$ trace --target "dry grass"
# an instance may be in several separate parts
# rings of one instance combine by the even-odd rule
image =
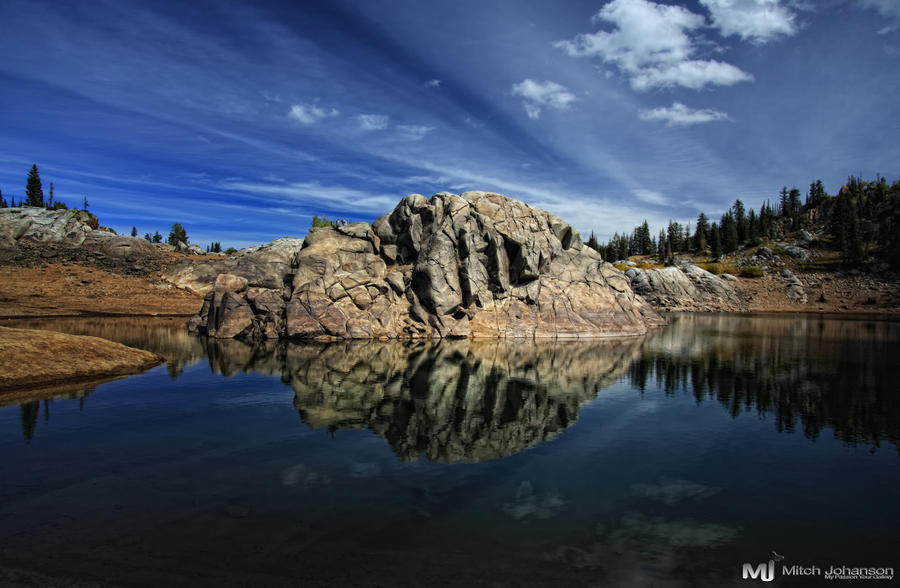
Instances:
[[[56,315],[109,314],[134,315],[158,315],[162,314],[187,315],[198,312],[202,304],[202,297],[163,284],[161,280],[119,275],[105,270],[78,265],[49,264],[45,267],[30,267],[0,266],[0,317],[28,317]]]
[[[34,387],[88,379],[134,374],[164,362],[164,358],[149,352],[132,348],[97,337],[78,336],[49,331],[0,327],[0,390]]]

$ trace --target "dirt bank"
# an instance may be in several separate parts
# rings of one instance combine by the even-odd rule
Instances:
[[[90,265],[66,262],[50,263],[39,265],[0,265],[0,318],[19,317],[96,315],[101,314],[124,315],[189,315],[197,312],[202,304],[202,297],[177,288],[162,281],[156,272],[144,276],[129,275]]]
[[[133,374],[165,362],[164,358],[153,353],[136,349],[96,337],[79,336],[50,331],[0,327],[0,398],[21,393],[37,387]]]

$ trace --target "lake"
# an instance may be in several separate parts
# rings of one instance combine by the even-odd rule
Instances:
[[[754,568],[780,553],[774,585],[817,586],[825,577],[783,572],[791,566],[897,567],[900,562],[900,384],[900,323],[871,317],[671,315],[669,326],[636,339],[558,343],[445,341],[433,343],[266,344],[255,348],[236,341],[208,341],[186,335],[181,319],[51,319],[3,322],[4,326],[31,326],[104,337],[166,355],[171,361],[136,377],[40,392],[19,405],[0,405],[0,581],[41,584],[20,570],[79,580],[78,585],[207,586],[748,586],[760,580],[742,580],[745,563]]]

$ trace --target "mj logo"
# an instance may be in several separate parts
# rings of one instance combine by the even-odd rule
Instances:
[[[758,579],[765,582],[770,582],[774,580],[775,576],[775,562],[783,560],[783,556],[773,551],[769,554],[769,559],[767,563],[761,563],[755,566],[750,563],[744,563],[742,567],[742,579],[747,580],[749,579],[754,580]]]

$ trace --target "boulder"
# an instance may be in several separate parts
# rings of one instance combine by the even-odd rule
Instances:
[[[19,240],[34,243],[59,245],[66,247],[76,247],[81,245],[89,233],[93,232],[97,225],[96,217],[84,211],[78,210],[47,210],[42,208],[23,207],[0,209],[0,247],[14,247]],[[114,233],[103,233],[114,237]]]
[[[632,290],[624,276],[583,243],[578,231],[553,214],[491,192],[468,192],[461,195],[440,192],[429,199],[415,193],[402,199],[393,211],[372,223],[310,229],[301,249],[293,253],[289,264],[285,260],[266,268],[265,281],[235,266],[222,265],[220,270],[248,278],[248,285],[282,292],[283,306],[269,293],[263,307],[251,299],[250,289],[242,295],[253,315],[251,328],[247,328],[245,307],[213,290],[212,269],[204,278],[209,284],[202,314],[192,321],[193,329],[211,336],[261,338],[287,337],[323,340],[347,339],[468,337],[473,338],[571,338],[643,334],[650,327],[664,324],[664,320]],[[223,330],[221,326],[229,313],[238,313],[236,324]]]
[[[212,292],[217,276],[221,273],[227,273],[243,277],[248,280],[248,286],[280,290],[294,280],[292,276],[297,256],[303,245],[304,239],[288,238],[280,238],[268,244],[240,250],[231,257],[209,256],[203,260],[185,259],[175,262],[162,275],[163,279],[181,288],[204,295]]]
[[[686,265],[681,267],[668,267],[660,269],[647,269],[631,268],[624,274],[630,281],[632,289],[656,308],[668,310],[702,310],[706,311],[721,310],[743,310],[745,305],[728,279],[721,278],[695,265]]]
[[[101,231],[91,231],[85,238],[82,244],[83,247],[99,251],[110,257],[122,259],[126,261],[134,261],[144,258],[158,256],[158,250],[154,245],[144,239],[127,236],[119,236],[113,233]]]

